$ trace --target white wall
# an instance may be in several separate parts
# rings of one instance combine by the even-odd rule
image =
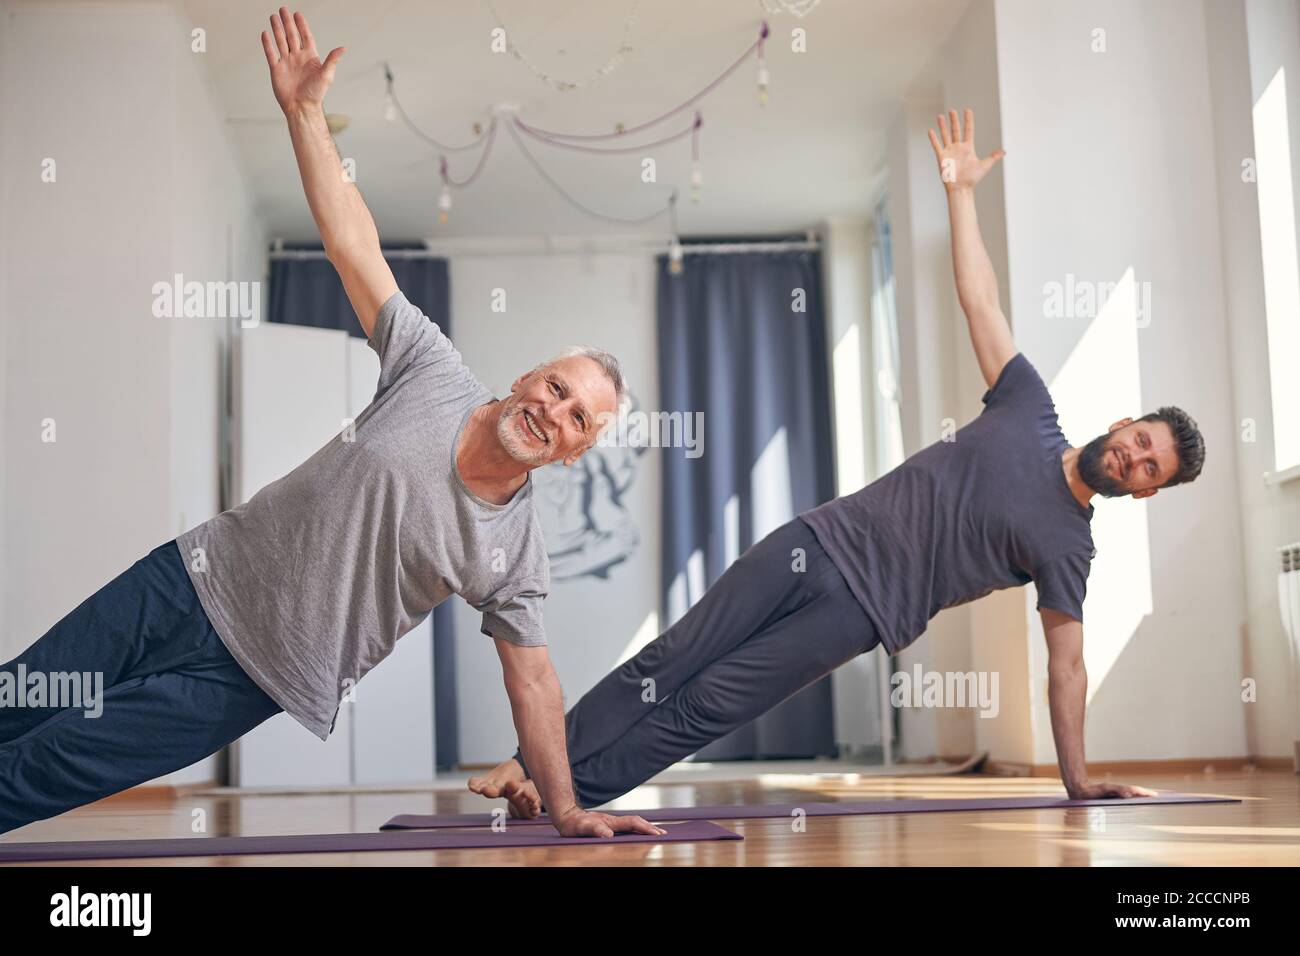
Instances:
[[[996,10],[1011,288],[1010,303],[1017,341],[1053,389],[1067,439],[1080,446],[1126,413],[1135,417],[1164,403],[1184,406],[1197,420],[1209,446],[1206,467],[1199,481],[1144,502],[1099,500],[1093,525],[1097,550],[1084,614],[1090,690],[1087,742],[1091,760],[1236,756],[1247,753],[1240,695],[1243,588],[1229,361],[1225,355],[1221,244],[1215,194],[1214,132],[1209,111],[1205,22],[1178,0],[1092,3],[999,0]],[[1131,268],[1138,283],[1150,283],[1150,320],[1107,325],[1104,313],[1094,318],[1053,318],[1044,311],[1044,285],[1074,276],[1091,282],[1118,281]],[[1034,683],[1034,763],[1055,763],[1045,696],[1045,649],[1036,613],[1031,615],[1029,649]],[[1092,52],[1093,30],[1105,29],[1106,52]],[[1086,337],[1094,332],[1107,338],[1094,350]]]
[[[905,454],[910,455],[940,439],[949,423],[963,424],[977,413],[983,389],[954,290],[945,194],[926,133],[946,106],[975,109],[982,143],[989,144],[1000,138],[992,3],[970,3],[931,62],[921,68],[889,134],[888,168],[889,211],[893,227],[896,297],[899,331],[901,412]],[[1023,642],[1003,623],[995,626],[986,621],[990,601],[952,609],[937,614],[924,634],[897,658],[899,669],[910,673],[917,664],[930,671],[997,670],[1006,678],[1023,656]],[[899,714],[900,753],[904,759],[966,755],[978,747],[1006,753],[1026,752],[1029,738],[1026,708],[1004,693],[1001,718],[974,720],[967,711],[904,709]],[[1000,277],[1007,273],[999,174],[995,172],[977,194],[978,211],[990,257]]]
[[[12,170],[16,168],[12,150],[12,137],[4,117],[5,90],[12,89],[15,79],[10,69],[10,57],[7,42],[0,36],[0,447],[7,447],[7,423],[6,404],[9,357],[8,338],[5,328],[7,320],[9,250],[12,239],[8,223],[13,220],[9,202]],[[7,580],[8,551],[4,544],[8,534],[8,515],[4,506],[6,499],[7,469],[0,466],[0,624],[6,623],[7,589],[2,582]],[[0,22],[4,22],[7,35],[11,14],[7,0],[0,4]],[[0,643],[0,659],[10,660],[5,644]]]
[[[974,0],[934,61],[921,71],[890,135],[890,199],[894,222],[905,436],[908,453],[936,439],[937,420],[951,415],[962,423],[977,413],[983,388],[953,296],[946,212],[925,130],[940,107],[975,108],[979,153],[1003,146],[1009,155],[976,193],[980,220],[1016,339],[1052,389],[1068,440],[1080,446],[1123,415],[1139,416],[1161,404],[1181,404],[1198,420],[1210,450],[1201,480],[1143,503],[1097,499],[1094,532],[1098,548],[1085,609],[1090,697],[1086,744],[1090,761],[1236,756],[1283,752],[1285,696],[1275,684],[1263,752],[1248,741],[1240,696],[1246,619],[1242,524],[1242,484],[1266,465],[1239,466],[1239,420],[1249,415],[1263,423],[1268,384],[1257,382],[1260,367],[1257,222],[1252,273],[1249,217],[1235,195],[1228,205],[1239,221],[1220,228],[1220,190],[1241,188],[1231,178],[1249,146],[1223,147],[1210,112],[1209,48],[1203,11],[1173,0],[1081,4],[1062,0]],[[969,667],[1000,674],[1001,714],[994,720],[967,716],[979,748],[1010,764],[1055,765],[1046,698],[1046,652],[1032,587],[1020,592],[1000,592],[970,606],[963,621],[942,613],[910,651],[932,669],[962,669],[962,643],[969,636]],[[1096,318],[1053,318],[1044,304],[1046,282],[1117,282],[1131,269],[1136,283],[1150,282],[1149,324],[1122,318],[1117,299]],[[1281,668],[1272,577],[1273,547],[1296,537],[1293,493],[1273,492],[1293,520],[1287,532],[1248,545],[1253,632],[1256,618],[1270,620],[1268,639],[1252,643],[1251,675]],[[943,752],[940,717],[904,711],[904,752],[914,757]],[[1238,335],[1225,306],[1237,295],[1251,331]],[[1219,110],[1242,110],[1249,131],[1249,106],[1218,93]],[[1092,53],[1095,28],[1106,30],[1106,53]],[[1275,19],[1269,34],[1294,37]],[[1240,52],[1223,70],[1242,70]],[[1262,441],[1246,453],[1269,454]],[[1242,113],[1234,114],[1239,142]]]
[[[875,478],[872,436],[874,432],[876,392],[871,334],[872,252],[873,223],[865,218],[841,218],[825,223],[822,261],[825,292],[829,376],[835,448],[836,496],[851,494]],[[881,712],[890,658],[882,645],[873,652],[856,657],[831,674],[834,712],[834,737],[842,753],[849,754],[882,746],[889,755],[891,742],[882,738],[890,729],[888,716]]]
[[[9,440],[4,458],[0,659],[15,656],[82,600],[152,548],[217,511],[217,367],[221,319],[157,319],[151,314],[152,286],[178,272],[196,280],[261,279],[262,239],[248,191],[226,141],[223,120],[208,92],[201,56],[190,52],[188,26],[167,3],[6,4],[2,42],[6,81],[0,91],[0,121],[8,174],[0,332],[8,365],[2,427]],[[168,778],[174,782],[212,777],[211,760]],[[39,181],[44,157],[57,161],[57,183]],[[41,420],[56,420],[57,442],[40,442]],[[227,257],[228,232],[233,236],[233,263]]]
[[[171,155],[172,181],[172,271],[204,281],[226,279],[260,283],[261,302],[265,304],[267,267],[265,234],[254,208],[252,194],[237,161],[219,103],[210,84],[206,55],[189,52],[189,23],[176,18],[172,41],[175,130]],[[217,401],[224,323],[216,318],[172,322],[172,499],[169,534],[185,530],[219,510],[219,461]]]
[[[171,138],[172,192],[171,271],[203,281],[261,282],[258,295],[265,304],[266,236],[255,210],[253,196],[239,164],[210,81],[204,54],[190,52],[190,24],[177,15],[169,19],[174,128]],[[170,525],[163,534],[170,538],[219,512],[221,358],[228,322],[218,318],[172,320],[171,333]],[[216,763],[213,757],[164,778],[171,784],[215,779]]]
[[[973,717],[970,711],[939,711],[942,731],[940,755],[986,750],[1009,759],[1026,752],[1029,735],[1029,694],[1016,690],[1027,686],[1027,666],[1023,655],[1024,625],[1018,617],[1006,613],[1019,596],[1009,591],[940,615],[935,622],[952,630],[951,648],[933,663],[934,669],[998,673],[1000,696],[998,718]],[[994,11],[991,3],[974,2],[938,54],[936,66],[942,91],[940,108],[974,109],[979,149],[986,153],[1004,142],[1002,107],[998,90],[998,67],[1002,54],[997,45]],[[951,358],[944,380],[952,383],[944,416],[960,424],[970,420],[982,410],[980,399],[987,387],[970,344],[969,329],[958,304],[953,282],[946,200],[928,137],[913,135],[913,146],[928,159],[926,187],[940,212],[935,225],[943,235],[943,306]],[[987,251],[998,279],[1000,300],[1006,304],[1015,269],[1008,256],[1003,169],[994,169],[976,192],[977,212]],[[964,626],[970,638],[966,643],[955,638]],[[937,124],[933,115],[925,120],[927,127]],[[936,341],[936,351],[943,352],[943,344]]]
[[[1204,6],[1208,32],[1215,40],[1209,46],[1219,188],[1217,206],[1223,233],[1222,277],[1227,331],[1224,341],[1233,369],[1233,420],[1237,427],[1237,470],[1242,528],[1246,613],[1245,644],[1241,657],[1241,673],[1258,681],[1258,701],[1246,705],[1248,753],[1266,756],[1290,756],[1300,735],[1290,657],[1277,610],[1277,548],[1300,539],[1300,480],[1270,488],[1260,477],[1273,468],[1273,417],[1270,391],[1268,341],[1261,256],[1260,222],[1256,184],[1242,181],[1242,159],[1256,155],[1251,109],[1279,67],[1285,69],[1294,197],[1300,202],[1300,172],[1294,168],[1294,158],[1300,155],[1300,13],[1294,0],[1207,0]]]
[[[6,622],[0,633],[6,659],[32,642],[72,607],[162,540],[171,527],[158,503],[169,500],[170,331],[150,314],[150,285],[168,273],[170,161],[171,93],[157,62],[170,37],[166,19],[150,6],[78,6],[53,4],[11,6],[3,36],[11,72],[25,81],[5,86],[1,113],[9,134],[12,164],[4,335],[12,362],[4,411],[11,444],[6,455]],[[41,164],[46,156],[57,162],[57,183],[40,182]],[[57,442],[40,442],[41,421],[55,419]]]
[[[498,397],[506,394],[516,377],[569,345],[586,344],[608,349],[621,359],[629,385],[643,409],[658,409],[654,263],[650,256],[594,255],[461,256],[451,259],[452,338],[470,368]],[[630,559],[614,567],[607,580],[589,577],[554,582],[544,613],[551,654],[570,706],[613,667],[659,633],[660,525],[660,456],[672,452],[651,448],[641,456],[626,501],[641,540]],[[481,616],[458,598],[457,605],[457,680],[461,762],[495,762],[514,752],[516,737],[492,639],[480,634]],[[538,511],[549,538],[556,514],[553,483],[561,464],[535,473]],[[506,312],[491,311],[492,290],[505,290]]]

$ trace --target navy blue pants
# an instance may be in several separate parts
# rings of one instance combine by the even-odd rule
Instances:
[[[169,541],[150,552],[73,610],[17,658],[0,667],[0,833],[69,810],[193,764],[235,740],[282,709],[243,672],[214,631],[190,581],[175,541]],[[76,706],[67,706],[79,677],[82,689],[102,680],[102,699],[92,704],[83,696]],[[22,676],[26,687],[25,700],[5,694],[5,674],[11,675],[10,690]],[[61,692],[40,698],[32,690],[41,682]]]
[[[738,558],[679,621],[586,693],[566,714],[566,741],[576,796],[581,807],[599,806],[631,790],[665,768],[749,722],[879,642],[877,634],[842,576],[807,525],[798,517],[768,535]],[[515,758],[528,773],[523,757],[517,749]]]

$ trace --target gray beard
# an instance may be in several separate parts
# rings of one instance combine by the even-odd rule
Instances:
[[[1103,497],[1112,498],[1125,496],[1129,492],[1116,480],[1110,477],[1104,470],[1103,463],[1109,434],[1104,434],[1090,441],[1081,451],[1077,460],[1077,465],[1081,478],[1088,487]]]
[[[522,464],[534,466],[544,464],[548,461],[545,448],[535,450],[526,445],[517,432],[515,426],[516,419],[522,419],[522,408],[512,400],[507,401],[498,420],[497,429],[497,436],[506,452],[514,459]]]

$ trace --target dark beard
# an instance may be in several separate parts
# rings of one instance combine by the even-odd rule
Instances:
[[[1090,441],[1081,451],[1077,460],[1077,465],[1081,479],[1091,489],[1102,496],[1110,498],[1123,496],[1129,493],[1120,482],[1112,478],[1104,471],[1103,462],[1109,434],[1104,434]]]

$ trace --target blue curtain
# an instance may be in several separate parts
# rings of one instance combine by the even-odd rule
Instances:
[[[736,556],[783,522],[833,497],[833,456],[820,253],[813,251],[687,255],[682,273],[671,274],[666,256],[658,258],[657,301],[660,392],[663,411],[702,412],[705,426],[702,456],[690,459],[680,448],[664,451],[664,484],[662,581],[666,622],[670,624],[683,611],[682,596],[689,589],[691,603],[698,599],[698,588],[689,586],[693,554],[697,585],[710,586]],[[825,678],[762,717],[699,752],[699,759],[736,759],[835,755],[831,682]]]
[[[326,258],[271,260],[268,321],[345,331],[356,337],[365,336],[336,271]],[[433,635],[435,767],[440,770],[452,769],[459,762],[459,744],[455,666],[454,614],[451,602],[445,602],[433,611]],[[455,339],[451,328],[448,264],[446,258],[386,258],[399,288],[411,302],[436,321],[446,335]],[[321,244],[285,244],[284,249],[322,250]],[[386,245],[385,252],[401,248],[424,248],[420,243]]]
[[[269,286],[268,321],[345,331],[358,338],[364,335],[336,271],[331,263],[323,257],[312,259],[272,259]],[[450,338],[448,262],[445,258],[402,258],[386,257],[398,286],[410,301],[438,323]],[[322,251],[321,244],[284,244],[284,249]],[[423,248],[422,243],[385,246],[385,252],[396,249]]]

